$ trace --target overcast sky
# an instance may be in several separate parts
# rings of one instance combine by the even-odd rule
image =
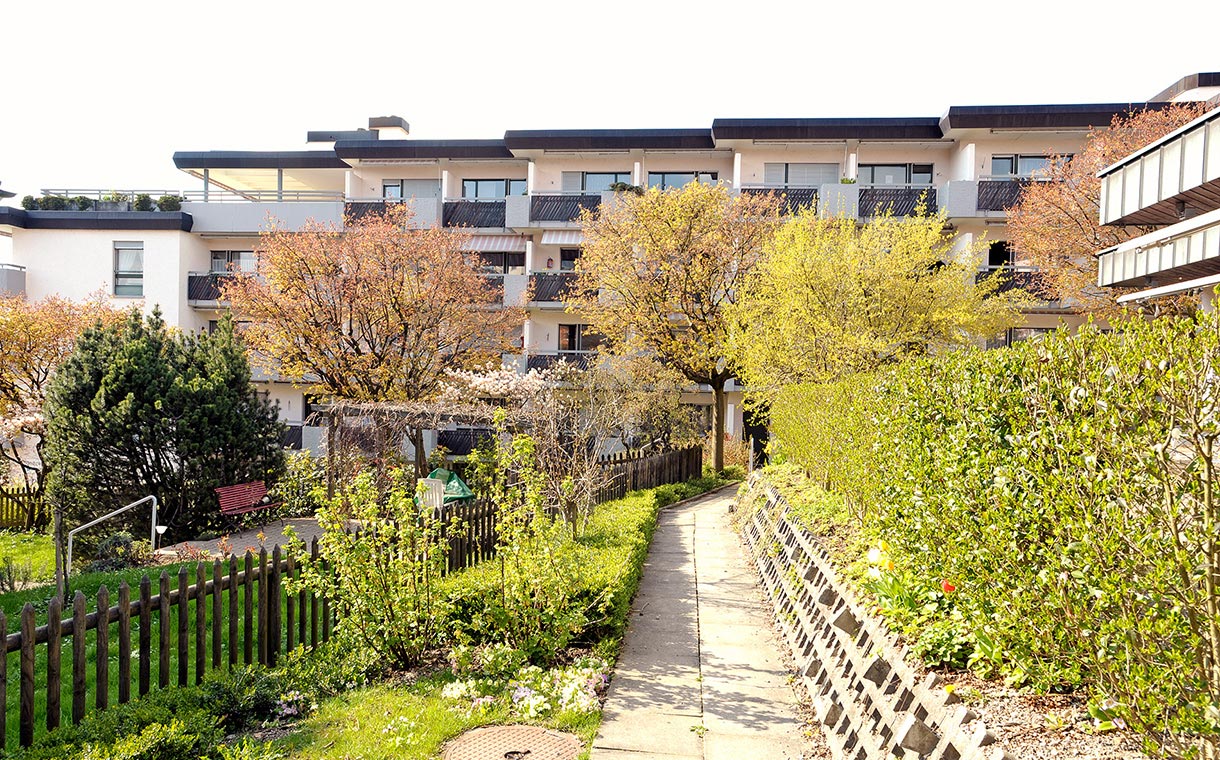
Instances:
[[[186,3],[57,0],[3,3],[0,55],[5,84],[0,100],[0,184],[22,195],[48,188],[198,189],[199,182],[177,171],[170,160],[174,150],[305,149],[306,130],[361,128],[371,115],[402,115],[418,139],[498,137],[508,128],[708,127],[713,117],[933,116],[953,105],[1142,101],[1187,73],[1219,70],[1220,6],[1213,0],[1183,0],[1171,4],[1053,1],[820,2],[619,0],[547,2],[452,0],[324,3],[214,0]]]

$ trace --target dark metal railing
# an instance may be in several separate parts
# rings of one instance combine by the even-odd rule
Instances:
[[[803,209],[817,210],[818,189],[811,187],[780,187],[741,187],[741,193],[754,195],[767,194],[776,194],[781,196],[781,212],[785,215],[792,215]]]
[[[443,218],[443,227],[505,228],[505,199],[480,200],[470,199],[444,201]]]
[[[596,211],[601,205],[601,194],[540,194],[531,196],[530,207],[530,220],[538,222],[571,222],[579,220],[583,211]]]
[[[562,302],[566,296],[571,293],[575,285],[577,275],[570,273],[546,274],[530,274],[530,284],[533,294],[532,300],[536,302]]]
[[[905,186],[890,187],[884,186],[862,186],[859,191],[859,215],[865,217],[878,215],[889,209],[894,216],[914,216],[921,203],[926,207],[926,213],[931,214],[937,212],[937,190],[931,187]]]
[[[187,301],[218,301],[221,297],[221,285],[222,279],[232,276],[225,273],[188,273],[187,292]]]

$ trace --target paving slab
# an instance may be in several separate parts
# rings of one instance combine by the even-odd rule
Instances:
[[[633,608],[623,650],[610,687],[601,726],[593,743],[592,760],[650,760],[769,758],[777,760],[797,760],[809,746],[802,734],[795,693],[771,620],[771,613],[729,520],[728,509],[733,492],[726,491],[662,511]]]

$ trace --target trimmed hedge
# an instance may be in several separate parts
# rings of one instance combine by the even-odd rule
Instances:
[[[829,385],[788,387],[774,400],[772,428],[777,455],[801,464],[818,483],[846,499],[856,526],[873,542],[871,589],[889,609],[907,610],[907,620],[921,618],[921,650],[932,661],[963,664],[1048,690],[1088,686],[1096,696],[1094,713],[1102,726],[1120,719],[1140,730],[1159,751],[1178,756],[1214,752],[1220,744],[1220,510],[1217,469],[1220,459],[1220,325],[1212,315],[1195,318],[1124,322],[1112,333],[1087,325],[1075,336],[1062,332],[1002,350],[956,352]]]

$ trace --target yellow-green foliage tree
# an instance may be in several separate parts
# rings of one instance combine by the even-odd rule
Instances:
[[[611,350],[627,355],[638,353],[654,355],[691,382],[710,385],[713,395],[713,464],[718,470],[724,467],[725,384],[738,370],[728,344],[727,307],[735,301],[742,278],[754,267],[779,223],[779,199],[768,195],[733,195],[722,186],[692,183],[679,190],[650,189],[641,195],[623,194],[596,213],[583,216],[585,240],[579,266],[579,282],[568,306],[609,339]]]
[[[976,283],[979,247],[956,248],[955,237],[945,231],[944,215],[880,216],[860,226],[851,216],[821,217],[807,211],[782,225],[762,261],[743,279],[740,296],[729,309],[732,349],[745,381],[757,390],[804,382],[820,382],[881,367],[911,356],[966,345],[997,334],[1018,320],[1017,308],[1024,297],[1018,290],[998,293],[998,274]]]

